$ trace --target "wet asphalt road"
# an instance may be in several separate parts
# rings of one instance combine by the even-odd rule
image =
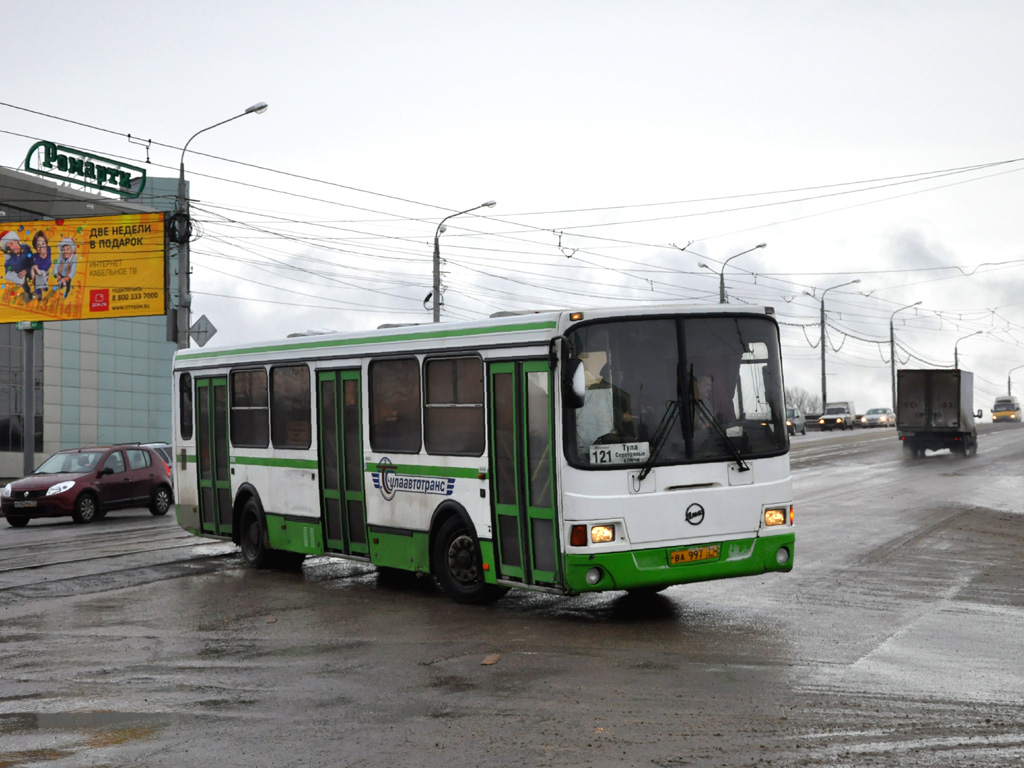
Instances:
[[[799,531],[793,573],[677,587],[645,603],[613,593],[572,599],[518,592],[487,608],[456,605],[427,581],[383,582],[373,568],[322,558],[307,561],[301,573],[252,572],[242,567],[233,547],[189,537],[169,518],[154,518],[145,511],[116,512],[88,527],[61,521],[35,521],[23,530],[0,525],[0,766],[674,766],[1006,766],[1024,764],[1024,427],[984,425],[975,459],[940,453],[906,462],[892,430],[794,437],[793,469]]]

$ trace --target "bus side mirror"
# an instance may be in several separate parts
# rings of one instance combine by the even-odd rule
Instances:
[[[563,405],[568,408],[575,409],[581,408],[584,403],[586,388],[585,371],[581,360],[574,358],[565,361],[563,366],[562,389]]]
[[[982,419],[983,417],[983,413],[982,409],[978,409],[976,416],[977,419]]]

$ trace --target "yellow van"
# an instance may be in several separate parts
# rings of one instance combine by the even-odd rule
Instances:
[[[993,422],[1006,421],[1017,422],[1021,422],[1021,409],[1017,398],[1012,396],[999,396],[996,399],[992,409],[992,418]]]

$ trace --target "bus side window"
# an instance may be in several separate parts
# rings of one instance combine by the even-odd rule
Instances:
[[[477,357],[430,359],[425,364],[425,443],[427,451],[432,454],[480,456],[484,451],[485,441],[483,402],[483,361]]]
[[[192,377],[190,373],[182,373],[179,378],[179,423],[180,433],[183,440],[191,440],[193,433],[193,402]]]
[[[309,367],[305,364],[299,365],[271,367],[270,406],[271,438],[275,448],[290,448],[305,449],[311,446],[311,404]]]
[[[371,403],[370,440],[372,449],[381,452],[419,453],[421,443],[421,412],[419,362],[415,357],[400,359],[377,360],[370,363],[369,370]]]
[[[247,370],[235,370],[231,374],[230,432],[232,445],[237,446],[264,448],[269,446],[268,376],[265,368]]]

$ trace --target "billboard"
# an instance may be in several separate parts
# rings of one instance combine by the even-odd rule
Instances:
[[[0,246],[4,259],[4,269],[0,283],[0,322],[94,319],[165,314],[165,249],[164,216],[161,212],[124,215],[0,223]]]

